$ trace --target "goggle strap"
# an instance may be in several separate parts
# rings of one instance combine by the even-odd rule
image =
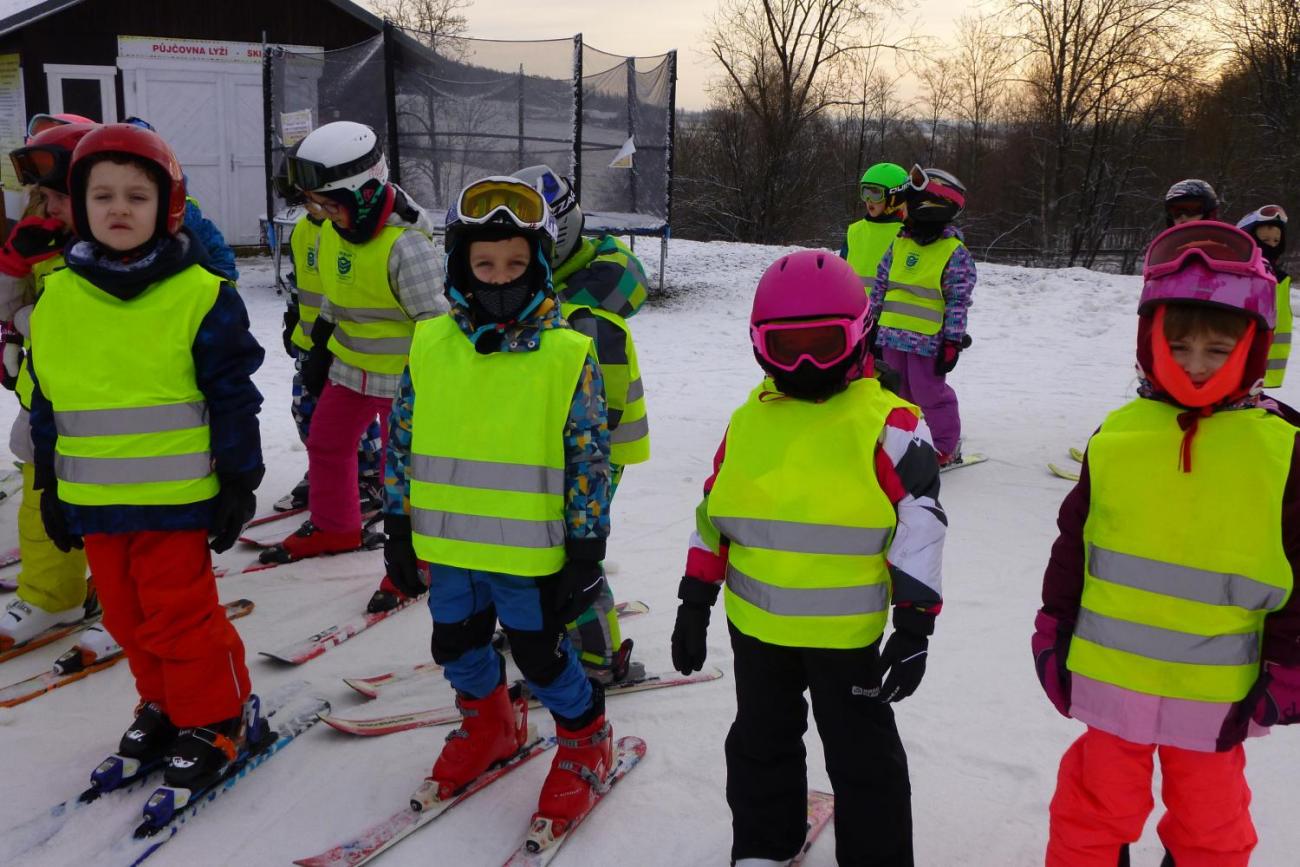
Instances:
[[[382,151],[377,146],[368,153],[351,161],[334,166],[327,167],[318,162],[291,155],[288,158],[290,166],[297,169],[296,174],[310,174],[314,182],[310,186],[316,189],[355,175],[377,164],[382,157]]]

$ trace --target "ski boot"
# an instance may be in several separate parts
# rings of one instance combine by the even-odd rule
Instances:
[[[606,720],[604,709],[604,689],[599,683],[592,683],[592,708],[579,719],[573,721],[556,718],[557,751],[540,794],[538,810],[533,817],[525,843],[529,851],[537,852],[548,847],[591,810],[598,792],[604,785],[613,764],[612,728]]]
[[[137,706],[135,719],[120,741],[118,753],[107,757],[91,774],[91,786],[80,795],[79,801],[91,802],[103,794],[128,785],[162,764],[164,758],[177,736],[178,731],[159,704],[152,702],[143,702]]]
[[[77,644],[59,657],[54,664],[53,669],[56,674],[65,675],[79,672],[103,663],[121,654],[123,649],[102,624],[98,622],[82,632]]]
[[[598,665],[583,663],[585,672],[590,679],[597,681],[604,687],[620,684],[634,683],[645,679],[645,667],[642,662],[630,660],[633,647],[633,639],[624,639],[609,665]]]
[[[323,531],[316,527],[312,521],[307,520],[292,534],[279,544],[263,550],[259,556],[259,562],[264,564],[292,562],[321,555],[343,553],[358,550],[362,545],[362,535],[360,529],[338,533],[334,533]]]
[[[411,798],[412,810],[420,811],[455,796],[475,779],[493,767],[512,758],[530,740],[527,716],[528,706],[519,684],[508,686],[503,683],[482,699],[472,699],[458,692],[456,703],[462,715],[461,725],[447,736],[445,744],[426,780]]]
[[[363,518],[382,512],[384,507],[384,487],[381,481],[376,477],[363,477],[358,480],[358,491],[360,508]]]
[[[203,727],[191,727],[180,730],[167,752],[163,783],[151,796],[144,807],[144,822],[136,829],[136,837],[150,836],[167,825],[178,811],[237,771],[250,756],[265,749],[273,740],[274,734],[260,712],[260,699],[254,694],[246,701],[241,715]]]
[[[282,512],[304,509],[308,507],[308,495],[309,491],[307,474],[302,478],[289,493],[277,500],[273,506],[273,511]]]
[[[963,462],[962,451],[962,440],[959,438],[955,446],[951,452],[938,454],[939,465],[941,469],[946,469],[950,467],[959,465]]]
[[[74,607],[59,611],[48,611],[32,605],[19,598],[14,598],[0,615],[0,652],[26,644],[46,632],[81,621],[86,615],[83,605],[79,604]]]
[[[387,574],[381,581],[381,587],[375,591],[368,602],[366,609],[367,613],[383,613],[395,609],[410,598],[397,588]]]

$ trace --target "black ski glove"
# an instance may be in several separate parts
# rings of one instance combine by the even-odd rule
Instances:
[[[707,630],[711,611],[722,585],[706,583],[687,576],[680,580],[678,596],[682,601],[678,608],[673,632],[671,638],[671,651],[673,667],[684,675],[688,675],[703,668],[707,655]]]
[[[384,547],[384,561],[387,575],[393,584],[408,598],[418,597],[428,591],[426,572],[420,569],[418,559],[413,547],[410,516],[390,514],[385,516],[384,527],[387,538]]]
[[[84,544],[82,537],[71,532],[68,526],[66,514],[58,496],[58,483],[52,469],[44,473],[37,471],[36,489],[40,490],[40,512],[46,533],[57,549],[64,553],[83,548]]]
[[[539,580],[539,590],[545,614],[558,624],[570,624],[590,608],[605,587],[605,578],[600,562],[605,556],[605,544],[603,539],[571,539],[566,542],[566,562],[559,572]]]
[[[282,342],[286,353],[291,357],[295,356],[297,348],[292,339],[294,331],[301,319],[296,302],[286,309],[283,318]]]
[[[945,375],[953,370],[957,364],[962,351],[970,346],[972,341],[968,334],[963,334],[960,340],[945,340],[940,346],[935,359],[935,375]]]
[[[303,362],[301,373],[304,390],[314,397],[319,397],[328,379],[328,374],[334,358],[332,351],[328,347],[328,342],[334,331],[336,324],[318,317],[313,325],[311,336],[313,345]]]
[[[244,526],[256,514],[256,500],[255,491],[261,480],[264,470],[260,466],[257,470],[244,473],[218,473],[220,489],[215,501],[209,532],[209,546],[215,553],[222,553],[230,549],[236,542]]]
[[[925,672],[929,636],[933,633],[934,616],[909,608],[895,608],[893,622],[894,630],[881,651],[879,664],[883,679],[879,700],[889,703],[900,701],[912,695],[918,687]]]

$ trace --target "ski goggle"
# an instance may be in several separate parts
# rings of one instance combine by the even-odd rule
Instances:
[[[1237,224],[1239,228],[1256,223],[1267,222],[1276,222],[1286,225],[1288,221],[1287,213],[1280,205],[1270,205],[1263,206],[1240,220]]]
[[[807,360],[820,369],[827,369],[847,359],[863,338],[868,311],[864,309],[857,318],[851,319],[842,317],[825,319],[794,321],[776,321],[751,326],[751,340],[763,359],[775,367],[788,372],[794,371],[802,361]]]
[[[37,185],[46,186],[61,191],[66,189],[68,171],[72,155],[64,148],[55,149],[46,147],[24,147],[12,151],[9,156],[19,182],[24,185]]]
[[[1166,210],[1167,214],[1171,217],[1188,216],[1200,216],[1204,214],[1204,206],[1199,200],[1187,200],[1189,201],[1177,202],[1167,205]]]
[[[369,152],[354,160],[334,166],[329,166],[291,154],[287,156],[287,174],[289,183],[302,190],[307,191],[319,190],[334,182],[358,175],[380,162],[383,156],[382,150],[377,145]]]
[[[524,181],[507,177],[491,177],[470,184],[461,192],[453,211],[454,218],[465,224],[484,224],[499,216],[504,216],[522,228],[529,229],[542,229],[551,217],[551,210],[542,194]]]
[[[912,189],[919,192],[928,190],[935,195],[952,202],[964,209],[965,204],[965,198],[959,191],[940,181],[933,181],[920,164],[914,164],[910,171],[907,186]]]
[[[52,128],[69,124],[71,121],[62,119],[49,114],[41,113],[32,116],[27,127],[27,140],[29,140],[38,134]]]
[[[891,191],[880,185],[874,184],[862,184],[860,187],[860,196],[863,202],[867,203],[876,204],[884,202]]]
[[[546,171],[539,178],[540,192],[554,214],[562,215],[568,212],[576,203],[576,197],[571,184],[551,171]]]
[[[1268,277],[1268,271],[1258,247],[1249,234],[1229,224],[1210,221],[1195,221],[1170,228],[1159,235],[1148,248],[1144,262],[1143,275],[1147,280],[1179,272],[1191,258],[1198,258],[1213,271],[1250,276]]]

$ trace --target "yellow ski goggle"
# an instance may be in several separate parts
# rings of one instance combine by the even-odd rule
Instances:
[[[472,183],[462,191],[457,202],[456,215],[461,222],[471,224],[485,223],[501,213],[523,228],[534,229],[542,228],[550,215],[549,207],[540,193],[523,181],[504,177],[491,177]]]

